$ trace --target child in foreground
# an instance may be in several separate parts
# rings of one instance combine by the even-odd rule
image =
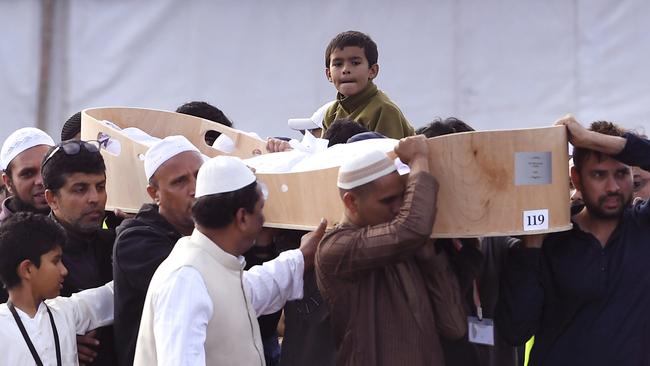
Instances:
[[[61,260],[63,246],[66,238],[64,230],[50,218],[43,215],[26,212],[21,212],[11,217],[0,226],[0,279],[9,293],[9,301],[5,304],[0,304],[0,364],[5,365],[78,365],[76,335],[113,323],[113,286],[112,282],[98,288],[82,291],[69,297],[58,297],[67,271]]]

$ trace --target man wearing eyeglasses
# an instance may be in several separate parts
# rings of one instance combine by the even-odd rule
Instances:
[[[107,197],[105,188],[106,180],[104,161],[99,151],[100,144],[96,141],[81,141],[73,140],[60,143],[49,149],[41,167],[46,200],[51,209],[51,217],[63,226],[68,236],[62,259],[70,274],[64,280],[61,296],[69,296],[82,290],[101,286],[112,280],[112,262],[111,257],[115,234],[113,230],[102,229],[102,225]],[[96,349],[85,349],[83,343],[78,340],[80,361],[90,362],[94,365],[116,365],[112,326],[97,329],[96,339],[87,340],[90,344],[95,343]]]
[[[52,138],[40,129],[29,127],[16,130],[5,140],[0,151],[0,165],[3,170],[2,179],[7,198],[2,200],[2,210],[0,214],[0,223],[5,220],[16,212],[27,211],[38,213],[48,214],[50,209],[44,197],[44,190],[41,172],[41,163],[45,154],[49,148],[55,144]]]

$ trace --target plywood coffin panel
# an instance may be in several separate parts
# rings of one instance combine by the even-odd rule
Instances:
[[[432,237],[466,237],[534,234],[570,229],[567,136],[565,127],[547,127],[530,129],[471,132],[437,137],[428,140],[430,151],[429,160],[432,173],[439,182],[436,223],[432,229]],[[147,149],[146,145],[101,122],[107,120],[122,128],[137,127],[153,136],[161,138],[171,135],[184,135],[206,155],[213,157],[224,153],[204,144],[204,133],[211,129],[224,133],[232,139],[236,147],[235,156],[247,158],[264,151],[265,142],[228,127],[195,117],[169,112],[149,109],[116,107],[118,108],[93,108],[82,111],[82,140],[96,139],[99,133],[107,134],[120,145],[119,156],[102,150],[107,168],[108,209],[119,208],[127,212],[136,212],[143,203],[152,201],[146,192],[146,180],[142,158]],[[332,226],[342,218],[343,208],[336,185],[338,167],[316,168],[311,171],[257,174],[259,182],[264,183],[269,194],[265,207],[266,226],[291,229],[312,230],[324,216]]]
[[[568,147],[565,127],[547,127],[543,128],[497,131],[484,131],[442,136],[428,140],[430,151],[430,167],[440,186],[437,198],[437,216],[431,237],[462,237],[522,235],[561,231],[570,229],[568,170]],[[268,185],[269,195],[265,208],[265,215],[268,226],[309,230],[315,228],[323,216],[332,224],[340,220],[343,208],[336,185],[337,168],[329,168],[317,171],[283,174],[258,174],[258,179]]]
[[[204,154],[210,158],[219,155],[232,155],[244,158],[248,158],[265,152],[266,141],[250,136],[242,132],[211,121],[196,117],[167,111],[139,108],[117,107],[88,108],[82,111],[81,139],[86,140],[96,140],[100,133],[110,136],[111,140],[119,142],[119,156],[102,149],[102,153],[107,169],[107,209],[119,208],[127,212],[137,212],[143,203],[152,201],[146,192],[147,182],[144,171],[143,157],[148,148],[145,144],[134,140],[118,129],[113,128],[101,121],[109,121],[122,129],[135,126],[153,137],[162,138],[173,135],[183,135],[190,141]],[[220,132],[230,137],[235,146],[235,152],[227,154],[206,144],[204,137],[209,129]]]

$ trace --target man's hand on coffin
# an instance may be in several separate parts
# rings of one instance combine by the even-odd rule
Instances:
[[[428,164],[429,149],[426,137],[422,135],[417,135],[415,136],[407,137],[400,140],[394,151],[403,163],[407,164],[413,173],[420,171],[429,172],[429,162]]]
[[[625,138],[617,136],[611,136],[591,131],[582,126],[571,114],[568,114],[555,122],[555,126],[567,126],[569,136],[569,140],[574,147],[585,148],[601,152],[610,155],[615,155],[621,152],[625,146],[626,142]]]
[[[271,228],[263,228],[259,234],[258,235],[255,242],[255,246],[262,247],[267,247],[273,244],[274,242],[274,237],[277,233],[279,229]]]
[[[287,141],[284,141],[279,139],[268,137],[267,142],[266,148],[268,153],[280,152],[287,151],[292,149],[290,145]]]
[[[524,235],[516,237],[521,241],[520,245],[524,248],[541,248],[544,240],[546,236],[546,234],[535,234],[533,235]]]
[[[118,217],[123,219],[127,219],[135,217],[136,214],[134,213],[127,213],[123,211],[118,208],[115,208],[114,211],[114,215]]]
[[[320,241],[324,235],[327,225],[327,220],[323,218],[320,223],[316,230],[308,233],[302,236],[300,245],[299,249],[300,249],[303,255],[304,259],[304,270],[306,271],[312,269],[314,265],[314,258],[318,245]]]
[[[93,330],[83,335],[77,335],[78,358],[80,365],[84,365],[90,363],[92,363],[97,355],[97,353],[93,348],[98,346],[99,342],[96,338],[97,330]]]

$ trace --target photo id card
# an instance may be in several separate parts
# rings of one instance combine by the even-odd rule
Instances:
[[[468,319],[468,337],[470,342],[480,344],[494,346],[494,329],[493,320],[485,318],[481,320],[471,315]]]

